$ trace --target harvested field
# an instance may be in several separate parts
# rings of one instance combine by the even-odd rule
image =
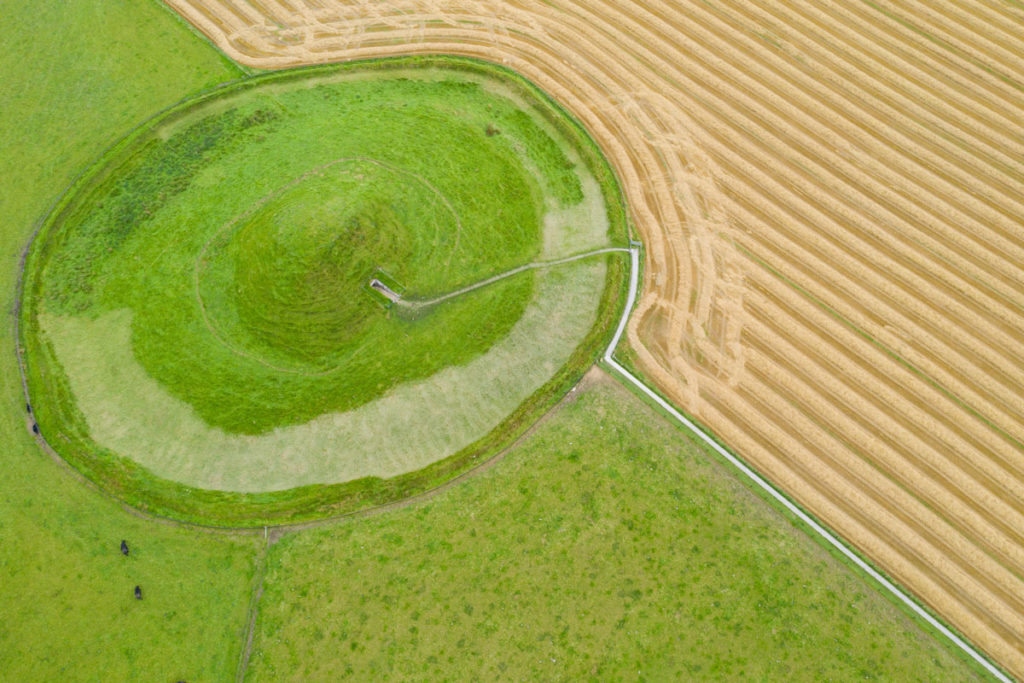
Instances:
[[[1024,48],[1024,9],[992,0],[950,4],[936,10],[924,0],[787,4],[760,0],[624,3],[611,0],[516,2],[416,0],[341,2],[330,0],[167,0],[170,4],[242,64],[266,68],[398,54],[446,52],[476,56],[511,66],[549,92],[588,127],[618,171],[647,251],[644,296],[631,322],[630,341],[639,367],[669,396],[1019,677],[1024,674],[1024,322]]]

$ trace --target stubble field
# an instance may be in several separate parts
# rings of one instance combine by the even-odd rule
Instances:
[[[586,125],[616,168],[647,251],[643,299],[631,322],[629,342],[635,363],[668,395],[1013,672],[1024,673],[1024,455],[1024,326],[1021,315],[1024,304],[1024,139],[1024,59],[1018,38],[1024,28],[1024,10],[1011,4],[981,1],[935,9],[928,3],[850,2],[803,4],[733,1],[706,3],[401,1],[388,3],[169,1],[171,5],[241,63],[265,68],[393,54],[445,52],[472,55],[508,65],[548,91]]]

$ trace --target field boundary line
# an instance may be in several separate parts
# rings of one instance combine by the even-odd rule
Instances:
[[[971,644],[933,616],[898,586],[869,564],[854,552],[820,521],[794,503],[742,460],[725,448],[701,427],[684,415],[632,373],[614,359],[614,352],[625,330],[629,317],[636,302],[640,264],[640,248],[634,244],[630,249],[631,266],[627,301],[615,333],[601,360],[664,410],[678,423],[692,432],[743,475],[834,548],[921,619],[965,653],[999,681],[1009,683],[1013,681]]]

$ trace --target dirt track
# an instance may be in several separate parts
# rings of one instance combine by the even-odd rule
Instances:
[[[1019,677],[1024,672],[1024,339],[1024,10],[992,0],[963,3],[891,2],[787,3],[749,0],[702,2],[576,0],[496,2],[480,0],[167,0],[241,63],[268,68],[395,54],[447,52],[471,55],[506,64],[539,84],[585,123],[619,172],[647,252],[645,293],[628,330],[644,371],[671,397]]]

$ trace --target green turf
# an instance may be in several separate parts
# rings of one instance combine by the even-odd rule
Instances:
[[[426,502],[389,513],[288,536],[271,548],[249,680],[469,680],[967,680],[975,677],[971,668],[942,647],[881,595],[746,488],[638,399],[607,379],[579,393],[493,469]]]
[[[545,273],[537,288],[539,297],[507,335],[479,358],[443,370],[426,381],[399,386],[380,399],[340,414],[327,415],[303,424],[276,429],[267,435],[232,434],[212,429],[186,405],[169,396],[131,355],[131,317],[124,311],[114,311],[93,319],[85,316],[42,318],[54,341],[57,354],[68,369],[69,386],[88,420],[91,438],[119,453],[129,453],[154,472],[190,486],[255,492],[311,483],[354,480],[369,474],[388,478],[421,468],[466,446],[466,433],[470,442],[483,437],[535,389],[539,374],[550,374],[568,360],[568,352],[593,324],[605,264],[582,261]],[[498,286],[466,295],[471,303],[490,304],[491,310],[501,308]],[[457,429],[442,428],[458,418]],[[377,304],[362,297],[365,304],[381,310]],[[438,346],[447,340],[439,334]]]
[[[38,449],[28,433],[8,315],[0,353],[0,633],[0,681],[228,680],[235,670],[258,542],[177,530],[134,517],[77,480]],[[45,3],[10,0],[0,10],[2,86],[0,90],[0,214],[0,251],[4,265],[0,272],[0,300],[6,312],[12,309],[18,256],[35,224],[77,172],[139,121],[193,92],[242,75],[156,2],[80,1]],[[132,545],[132,556],[122,558],[117,545],[125,537]],[[144,601],[136,603],[131,591],[137,583],[144,589]]]
[[[481,87],[458,77],[436,82],[437,73],[367,80],[349,68],[314,88],[295,80],[290,87],[249,88],[226,101],[217,98],[182,120],[159,126],[110,163],[116,168],[89,187],[46,234],[41,258],[32,260],[43,276],[31,285],[40,313],[94,316],[109,310],[132,309],[133,349],[142,366],[174,396],[190,405],[207,424],[228,432],[253,434],[363,405],[393,387],[477,356],[506,334],[522,313],[533,289],[528,274],[498,289],[506,296],[459,300],[413,322],[386,312],[359,291],[380,266],[416,293],[430,297],[534,259],[539,251],[544,191],[514,152],[544,134],[535,124],[522,141],[503,134],[487,136],[482,120],[512,117],[518,104],[485,94]]]
[[[200,289],[212,324],[228,339],[249,335],[256,338],[239,344],[262,355],[270,355],[267,347],[310,363],[336,355],[352,338],[361,336],[382,310],[356,294],[381,270],[390,274],[397,286],[422,290],[424,285],[411,279],[425,276],[434,279],[454,255],[454,236],[459,234],[457,216],[432,187],[395,169],[353,158],[330,166],[309,179],[268,201],[252,216],[213,238],[201,256]],[[404,335],[394,345],[381,344],[381,350],[405,358],[410,352]]]

